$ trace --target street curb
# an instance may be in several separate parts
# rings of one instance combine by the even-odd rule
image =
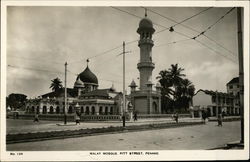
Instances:
[[[27,142],[31,142],[47,140],[58,139],[63,139],[68,138],[79,137],[90,136],[107,134],[120,133],[124,133],[142,131],[150,130],[155,129],[161,129],[172,128],[190,126],[205,124],[202,122],[181,122],[179,123],[166,123],[154,124],[136,125],[128,126],[124,128],[120,126],[116,127],[100,128],[85,129],[73,130],[55,131],[45,132],[27,133],[11,134],[7,134],[6,137],[6,144],[10,144]]]

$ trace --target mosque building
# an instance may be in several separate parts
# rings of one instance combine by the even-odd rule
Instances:
[[[140,50],[140,61],[137,65],[140,75],[140,82],[139,89],[136,89],[137,86],[134,80],[132,82],[129,86],[131,89],[131,94],[126,96],[126,103],[125,112],[128,112],[130,110],[136,112],[140,114],[157,114],[161,113],[161,87],[159,83],[156,84],[156,90],[153,89],[152,76],[152,72],[156,65],[152,61],[152,48],[154,44],[152,36],[155,31],[152,21],[148,19],[146,13],[144,18],[139,22],[139,27],[136,32],[140,35],[140,39],[138,43]],[[75,113],[76,109],[80,109],[81,113],[88,115],[117,115],[123,113],[122,102],[122,93],[115,90],[112,84],[112,88],[102,89],[98,89],[99,84],[98,79],[94,73],[89,69],[88,64],[84,71],[80,73],[77,77],[73,88],[67,88],[67,95],[68,99],[67,114]],[[64,88],[59,89],[59,90],[42,95],[35,99],[31,99],[27,102],[26,107],[26,112],[30,113],[53,114],[60,114],[64,113]]]
[[[67,94],[68,100],[67,113],[70,114],[74,113],[76,110],[76,108],[79,109],[82,114],[89,115],[111,115],[120,114],[121,110],[121,105],[122,93],[117,92],[115,91],[113,84],[111,88],[103,89],[98,89],[99,83],[98,85],[98,80],[95,74],[91,71],[87,65],[84,71],[80,73],[77,77],[73,88],[67,88]],[[35,99],[29,100],[26,106],[26,111],[29,113],[34,113],[36,112],[42,114],[60,114],[64,113],[64,88],[59,89],[59,90],[42,95]]]

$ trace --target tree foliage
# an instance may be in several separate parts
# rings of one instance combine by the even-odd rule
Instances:
[[[16,109],[18,109],[23,108],[23,107],[25,104],[27,100],[27,96],[23,94],[17,94],[13,93],[11,94],[7,97],[6,98],[6,106],[11,108],[15,110]]]
[[[178,64],[172,64],[170,68],[168,70],[164,70],[160,71],[159,76],[157,76],[162,87],[162,105],[163,111],[168,112],[172,112],[176,110],[181,110],[181,109],[186,111],[189,106],[195,91],[195,87],[194,86],[190,80],[186,78],[183,78],[187,75],[183,74],[184,69],[179,67]]]
[[[52,88],[52,91],[57,91],[64,86],[62,86],[62,81],[58,78],[56,78],[50,81],[53,83],[51,83],[50,88]]]

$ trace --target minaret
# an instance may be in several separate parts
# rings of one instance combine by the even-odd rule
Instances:
[[[139,24],[139,29],[138,27],[137,32],[140,36],[140,39],[138,43],[138,45],[140,49],[140,61],[137,65],[137,67],[140,73],[140,90],[147,90],[147,86],[146,83],[150,80],[152,79],[152,72],[155,66],[153,62],[152,61],[152,48],[154,44],[153,39],[152,41],[152,36],[155,31],[154,27],[153,29],[153,24],[151,20],[147,18],[147,14],[145,10],[145,18],[142,19]]]

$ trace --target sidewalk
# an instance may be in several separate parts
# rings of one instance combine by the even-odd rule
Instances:
[[[7,119],[7,134],[29,133],[41,132],[56,131],[77,130],[83,129],[100,128],[115,127],[122,126],[122,121],[95,121],[91,122],[89,121],[85,122],[81,122],[81,124],[76,126],[74,122],[67,122],[67,126],[66,124],[65,126],[63,121],[46,121],[34,122],[31,120],[23,120],[19,119],[17,120],[11,119]],[[167,123],[171,124],[176,122],[170,118],[164,118],[162,119],[140,119],[137,121],[126,121],[126,126],[137,125],[154,124]],[[181,118],[180,117],[179,122],[187,122],[194,123],[199,122],[202,120],[199,118]]]

